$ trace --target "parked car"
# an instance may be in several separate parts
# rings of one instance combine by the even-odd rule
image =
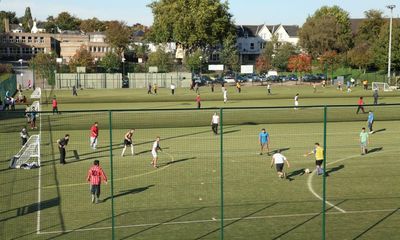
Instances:
[[[211,78],[205,75],[202,76],[197,76],[193,78],[194,83],[199,85],[200,86],[205,85],[211,83],[212,80],[210,79]]]
[[[241,83],[249,81],[247,80],[249,79],[243,76],[240,76],[240,75],[236,77],[236,81]]]
[[[319,80],[327,80],[327,78],[326,74],[320,73],[319,73],[315,75],[318,79]]]
[[[311,74],[306,74],[302,77],[302,81],[305,82],[313,82],[318,81],[318,79],[315,75]]]
[[[225,78],[220,77],[216,77],[213,82],[216,84],[221,84],[226,83],[224,79]]]
[[[287,76],[288,81],[298,81],[298,77],[294,74],[291,74]]]
[[[280,82],[284,82],[289,80],[288,79],[286,75],[279,75],[278,78]]]
[[[233,76],[228,75],[224,77],[224,81],[227,83],[235,83],[236,81],[235,82],[235,77]]]
[[[275,82],[279,82],[280,81],[279,76],[275,75],[271,75],[267,77],[267,81]]]

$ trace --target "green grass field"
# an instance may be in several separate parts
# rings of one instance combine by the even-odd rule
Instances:
[[[300,92],[300,105],[355,104],[359,96],[365,96],[366,103],[372,103],[371,92],[356,88],[349,94],[330,88],[320,89],[314,94],[310,86],[273,86],[273,95],[267,96],[265,87],[244,87],[242,94],[235,93],[233,87],[229,88],[229,103],[223,104],[221,90],[211,93],[208,88],[200,89],[204,107],[226,108],[223,112],[223,136],[211,133],[210,122],[214,109],[195,110],[195,94],[187,89],[178,89],[176,96],[170,96],[169,91],[161,88],[159,96],[147,95],[145,90],[84,90],[79,92],[79,97],[72,97],[70,91],[57,91],[42,93],[48,96],[56,95],[62,111],[61,115],[41,114],[41,168],[33,170],[8,169],[8,161],[20,148],[19,130],[27,123],[20,115],[1,115],[0,182],[1,186],[0,211],[0,239],[112,239],[112,201],[114,205],[115,239],[219,239],[221,235],[221,191],[223,187],[223,233],[225,239],[321,239],[322,210],[322,177],[314,174],[301,174],[305,168],[314,169],[313,156],[303,157],[304,153],[311,151],[315,142],[324,142],[323,107],[293,109],[293,108],[228,109],[232,107],[249,107],[292,106],[294,94]],[[361,156],[358,139],[361,128],[366,126],[367,114],[355,114],[355,107],[329,107],[327,113],[327,186],[326,239],[398,239],[400,218],[399,138],[400,106],[383,105],[366,107],[374,111],[376,116],[375,130],[380,130],[370,136],[369,154]],[[270,168],[270,156],[258,154],[258,132],[265,127],[271,136],[271,151],[281,149],[292,165],[287,170],[290,179],[282,180],[277,177],[275,169]],[[91,204],[89,186],[85,181],[87,171],[95,159],[99,159],[109,179],[108,185],[102,184],[101,204]],[[123,134],[130,128],[136,128],[134,138],[136,155],[121,157]],[[67,149],[67,165],[60,165],[56,140],[68,132],[72,136]],[[150,165],[152,143],[158,134],[161,138],[160,168],[156,169]],[[100,133],[98,149],[94,151],[89,146],[89,128],[94,121],[99,121]],[[381,93],[380,103],[400,103],[398,92]],[[72,112],[83,109],[88,110],[142,109],[111,112],[111,130],[109,111]],[[51,106],[44,103],[42,108],[49,111]],[[111,195],[112,182],[114,187],[114,199]],[[113,162],[113,173],[111,169],[111,158]],[[221,146],[223,155],[221,162]]]

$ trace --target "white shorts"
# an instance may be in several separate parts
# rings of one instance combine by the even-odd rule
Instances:
[[[298,106],[299,105],[298,101],[295,101],[295,106]]]
[[[155,151],[150,152],[152,153],[153,158],[157,158],[158,156],[157,152]]]

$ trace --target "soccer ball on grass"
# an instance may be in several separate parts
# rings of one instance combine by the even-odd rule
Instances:
[[[310,169],[306,168],[308,169],[305,169],[305,173],[309,174],[310,173],[311,173]]]

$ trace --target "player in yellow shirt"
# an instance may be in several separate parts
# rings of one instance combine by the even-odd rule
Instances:
[[[320,175],[324,173],[324,168],[323,170],[322,166],[324,159],[324,150],[320,145],[319,143],[315,143],[315,148],[310,152],[305,154],[304,156],[308,156],[314,154],[315,156],[316,171],[317,175]]]

